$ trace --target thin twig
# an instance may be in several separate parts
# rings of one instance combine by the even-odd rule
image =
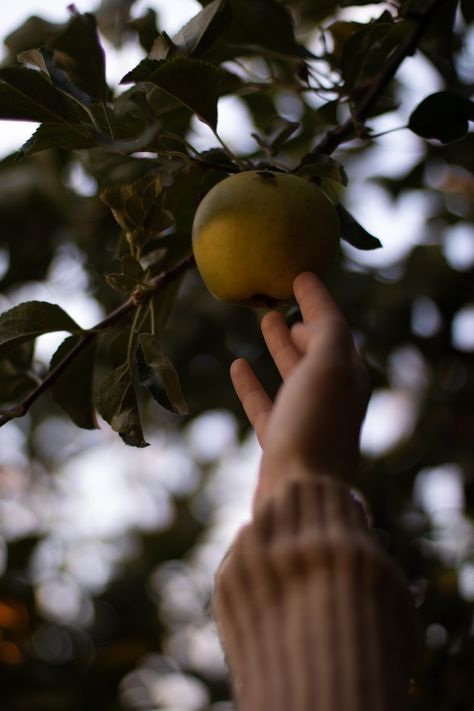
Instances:
[[[148,301],[152,296],[175,280],[195,263],[193,254],[191,253],[177,264],[153,279],[145,289],[135,292],[122,304],[89,330],[84,333],[80,340],[67,354],[29,394],[23,401],[3,414],[0,418],[0,427],[15,418],[24,416],[36,400],[51,386],[86,347],[99,335],[117,322],[127,314]]]
[[[413,20],[414,24],[413,28],[405,40],[397,49],[381,70],[370,83],[367,89],[360,99],[355,102],[355,111],[359,124],[366,120],[371,110],[387,85],[395,75],[400,65],[406,58],[414,53],[423,35],[426,31],[432,18],[446,0],[431,0],[423,13],[416,16]],[[319,142],[314,151],[330,155],[341,144],[356,137],[356,130],[352,116],[343,123],[335,128],[328,131]]]

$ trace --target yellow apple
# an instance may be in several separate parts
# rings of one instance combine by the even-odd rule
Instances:
[[[270,306],[291,299],[293,279],[300,273],[309,270],[321,277],[325,276],[333,262],[338,249],[340,234],[338,217],[332,202],[317,186],[308,180],[291,174],[267,171],[245,171],[226,178],[212,188],[199,205],[193,223],[193,249],[198,269],[209,291],[218,299],[225,302],[245,305]]]

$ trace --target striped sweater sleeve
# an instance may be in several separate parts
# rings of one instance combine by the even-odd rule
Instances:
[[[399,572],[370,535],[362,509],[345,486],[329,478],[291,482],[258,512],[252,523],[242,529],[217,574],[214,607],[220,634],[233,679],[234,695],[239,711],[401,711],[406,708],[409,670],[413,656],[415,619],[411,597]]]

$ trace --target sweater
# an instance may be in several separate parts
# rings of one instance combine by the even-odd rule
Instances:
[[[366,516],[360,504],[343,484],[325,476],[308,480],[289,482],[260,508],[252,522],[241,530],[217,573],[213,605],[220,635],[232,676],[234,696],[239,711],[401,711],[407,707],[409,673],[413,657],[416,624],[413,602],[401,574],[370,533]]]

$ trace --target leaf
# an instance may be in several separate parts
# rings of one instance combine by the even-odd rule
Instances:
[[[383,2],[385,0],[338,0],[338,4],[340,7],[359,6],[364,5],[375,4]]]
[[[314,177],[330,179],[339,183],[344,186],[348,186],[348,178],[344,167],[340,162],[325,154],[314,151],[305,156],[296,172],[298,176],[307,177]]]
[[[0,358],[4,357],[14,348],[22,343],[32,340],[45,333],[60,331],[67,331],[71,333],[79,333],[83,331],[60,306],[44,302],[32,301],[23,303],[7,311],[0,315]]]
[[[139,410],[131,372],[128,363],[124,363],[105,377],[101,384],[96,400],[97,409],[101,415],[120,436],[127,445],[139,447],[145,447],[149,445],[144,439]]]
[[[231,29],[233,34],[226,40],[243,47],[255,46],[272,50],[281,55],[301,56],[302,52],[295,39],[292,18],[287,8],[274,0],[251,0],[229,0],[233,20]]]
[[[18,402],[31,391],[34,387],[38,385],[38,380],[33,371],[31,363],[34,349],[32,343],[25,343],[12,351],[8,356],[0,361],[0,402],[1,404]]]
[[[27,155],[53,148],[59,148],[73,150],[79,150],[102,146],[103,140],[99,133],[92,127],[76,124],[45,123],[39,126],[33,135],[25,142],[21,148],[21,154]]]
[[[474,21],[474,5],[471,0],[461,0],[461,9],[466,23],[469,24]]]
[[[217,101],[224,91],[224,81],[228,83],[230,77],[235,78],[227,72],[209,63],[184,57],[177,57],[165,62],[157,62],[157,67],[144,79],[143,68],[148,74],[149,64],[139,66],[139,72],[134,76],[140,76],[139,81],[147,81],[160,89],[196,114],[200,120],[207,124],[215,131],[217,124]],[[120,83],[127,83],[134,80],[132,71]],[[230,90],[227,85],[225,91]]]
[[[460,140],[469,132],[469,121],[474,121],[474,102],[450,91],[442,91],[430,95],[424,99],[410,115],[408,126],[413,132],[422,137],[430,139],[436,139],[444,143]]]
[[[341,204],[337,204],[336,210],[339,217],[341,229],[341,237],[350,244],[355,247],[362,250],[372,250],[382,247],[380,240],[367,232],[353,216]]]
[[[379,19],[363,27],[348,38],[343,46],[341,60],[341,68],[347,92],[352,92],[356,86],[368,81],[380,72],[380,68],[388,61],[406,37],[407,32],[411,29],[411,23],[407,21],[394,22],[389,14],[385,13]]]
[[[39,49],[33,49],[20,53],[17,58],[19,62],[27,66],[38,68],[44,74],[49,78],[56,88],[70,96],[85,107],[90,107],[94,101],[91,96],[82,91],[70,81],[65,71],[57,67],[54,61],[54,51],[43,47]],[[87,119],[86,114],[83,119]]]
[[[90,343],[69,364],[52,386],[52,393],[55,400],[77,426],[86,429],[94,429],[98,427],[95,415],[95,410],[93,402],[93,381],[96,345],[96,340],[92,339]],[[65,339],[53,355],[50,364],[50,371],[54,369],[63,359],[80,341],[80,336],[73,335]]]
[[[132,257],[132,255],[128,254],[120,257],[121,267],[121,272],[108,274],[105,275],[106,281],[114,288],[119,291],[130,294],[134,291],[139,284],[141,284],[145,276],[145,273],[139,262]]]
[[[187,23],[184,26],[172,39],[173,44],[179,48],[180,52],[187,56],[198,56],[204,52],[208,47],[212,45],[223,24],[228,18],[228,5],[226,0],[213,0]]]
[[[100,199],[110,207],[117,222],[125,231],[132,233],[142,226],[150,210],[161,193],[162,189],[162,184],[158,173],[152,172],[141,177],[131,183],[112,187],[100,192]]]
[[[79,89],[101,102],[105,101],[108,88],[105,73],[105,55],[98,36],[96,20],[92,14],[88,13],[81,14],[77,13],[71,19],[64,30],[51,41],[49,47],[54,50],[54,59],[57,66],[65,71],[72,83],[76,85]]]
[[[0,119],[13,119],[55,123],[63,121],[68,122],[79,122],[81,118],[80,108],[71,100],[52,85],[44,75],[37,71],[20,67],[2,67],[0,71]]]
[[[147,388],[156,401],[161,405],[175,414],[184,415],[188,414],[189,410],[183,396],[178,376],[174,367],[162,352],[158,338],[151,334],[140,334],[138,338],[139,346],[137,353],[137,364],[139,381],[142,386]]]

